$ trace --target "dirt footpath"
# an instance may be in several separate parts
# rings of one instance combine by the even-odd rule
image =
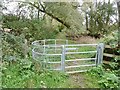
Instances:
[[[75,88],[99,88],[99,84],[98,86],[96,79],[95,81],[95,78],[93,78],[89,76],[88,76],[84,73],[78,73],[76,74],[70,74],[69,77],[74,85],[75,86],[77,87]]]

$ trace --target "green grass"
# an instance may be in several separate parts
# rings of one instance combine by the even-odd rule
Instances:
[[[4,62],[3,66],[2,75],[2,87],[7,88],[99,88],[101,87],[98,82],[100,79],[98,74],[98,78],[96,72],[102,72],[101,69],[93,69],[94,71],[84,73],[80,73],[71,75],[66,74],[62,72],[54,71],[42,70],[40,67],[40,65],[36,65],[39,63],[35,61],[36,63],[30,61],[29,59],[27,60],[22,60],[22,59],[17,61],[15,62],[11,62],[13,63],[8,64],[8,62]]]
[[[65,82],[65,80],[69,77],[63,73],[59,72],[47,71],[39,71],[39,72],[35,70],[34,71],[35,67],[31,68],[32,67],[26,68],[22,67],[19,63],[15,63],[17,64],[13,64],[6,66],[8,67],[5,67],[2,73],[2,87],[7,88],[23,88],[21,87],[26,88],[24,87],[28,88],[32,88],[34,87],[38,88],[43,87],[49,87],[47,88],[51,87],[52,88],[57,87],[61,84]]]
[[[55,71],[50,71],[38,69],[37,67],[41,68],[35,64],[35,65],[34,67],[32,62],[29,67],[28,65],[27,67],[27,63],[26,65],[24,61],[23,63],[23,60],[21,60],[22,62],[17,61],[17,62],[12,63],[8,64],[8,62],[3,62],[5,63],[2,71],[2,87],[5,88],[52,88],[69,87],[75,87],[75,85],[71,85],[75,82],[70,81],[70,79],[68,75],[64,73]],[[28,62],[30,62],[29,60]]]
[[[78,82],[73,78],[71,78],[75,76],[73,75],[68,75],[64,73],[56,71],[52,71],[42,70],[40,68],[40,66],[39,66],[34,63],[30,61],[25,60],[27,61],[25,62],[29,62],[31,63],[26,63],[22,60],[20,61],[19,61],[12,63],[8,64],[8,62],[4,62],[5,64],[3,65],[2,76],[2,87],[7,88],[82,88],[83,86],[87,88],[88,87],[96,87],[98,86],[94,85],[94,82],[92,85],[93,79],[93,78],[87,76],[87,79],[84,73],[78,73],[78,78],[83,78],[83,81],[79,80],[77,81],[81,81],[80,83]]]
[[[83,75],[85,78],[84,83],[85,81],[85,87],[88,88],[100,88],[100,86],[98,82],[99,78],[98,80],[98,77],[89,75],[88,73],[83,73]]]

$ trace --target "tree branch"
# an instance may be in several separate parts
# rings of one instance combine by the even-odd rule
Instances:
[[[29,4],[33,6],[40,11],[46,14],[59,22],[68,28],[70,28],[70,25],[65,22],[64,21],[59,19],[59,18],[48,12],[44,9],[43,10],[41,9],[37,6],[36,5],[29,2]]]

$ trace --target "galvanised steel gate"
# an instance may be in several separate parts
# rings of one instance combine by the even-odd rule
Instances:
[[[71,73],[84,72],[88,70],[94,66],[96,66],[102,63],[103,55],[104,45],[103,43],[95,44],[70,44],[69,45],[68,40],[56,39],[46,39],[48,40],[43,40],[35,41],[31,44],[33,45],[32,54],[34,59],[40,61],[42,68],[44,68],[50,70],[59,70],[67,73]]]

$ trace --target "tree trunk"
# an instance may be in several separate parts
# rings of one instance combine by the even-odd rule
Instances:
[[[120,1],[117,2],[118,14],[118,19],[119,17],[118,24],[118,48],[120,48]]]
[[[88,19],[87,12],[85,18],[86,16],[86,30],[88,30]]]
[[[39,16],[40,13],[38,9],[38,17],[37,17],[39,21],[39,17],[40,15]],[[40,7],[39,3],[38,2],[38,7]]]

